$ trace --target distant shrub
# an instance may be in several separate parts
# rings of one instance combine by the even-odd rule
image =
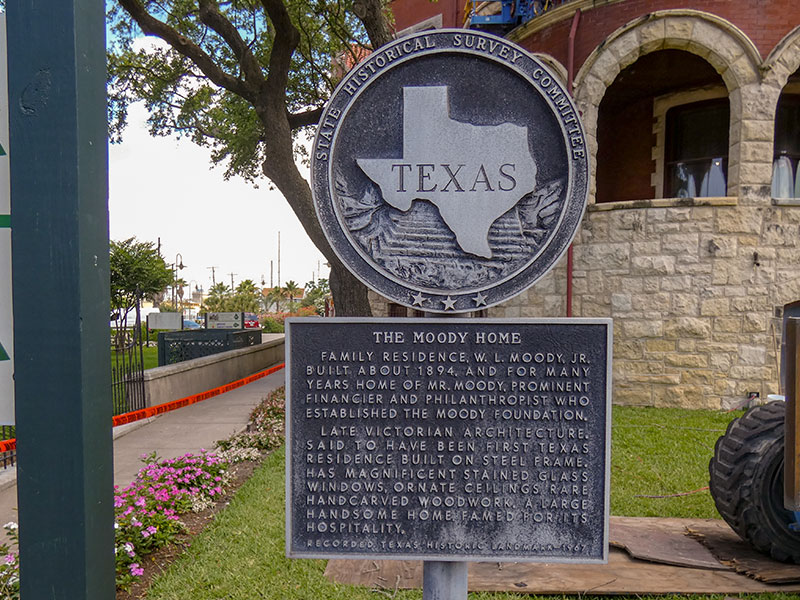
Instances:
[[[267,316],[260,319],[260,323],[264,332],[271,333],[284,333],[284,325],[283,320],[279,320],[271,316]]]

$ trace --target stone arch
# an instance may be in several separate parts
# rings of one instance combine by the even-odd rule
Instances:
[[[797,26],[782,39],[773,49],[764,62],[764,83],[768,85],[777,87],[782,89],[791,75],[800,69],[800,26]]]
[[[761,57],[755,45],[742,31],[728,21],[709,13],[688,9],[677,9],[654,12],[636,19],[615,31],[589,55],[577,74],[574,82],[576,103],[582,114],[587,133],[587,144],[591,152],[592,164],[596,164],[597,148],[596,136],[599,106],[607,89],[614,81],[619,73],[642,56],[657,51],[670,49],[687,51],[704,59],[720,74],[727,89],[731,104],[731,128],[730,147],[736,147],[740,137],[741,107],[742,90],[760,84]],[[738,161],[733,155],[729,171],[733,171],[729,188],[735,189],[739,178],[735,172]],[[596,181],[593,175],[590,193],[594,199]]]
[[[562,63],[549,54],[543,53],[534,53],[534,56],[550,70],[558,79],[562,85],[566,86],[568,77],[568,70]]]

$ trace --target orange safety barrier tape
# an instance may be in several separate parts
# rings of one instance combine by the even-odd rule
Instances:
[[[162,414],[190,405],[241,387],[285,368],[285,362],[239,380],[197,394],[159,405],[119,415],[113,417],[113,423],[114,427]],[[16,439],[0,441],[0,452],[8,452],[16,449]]]
[[[190,405],[238,388],[276,372],[284,368],[286,363],[282,363],[260,372],[222,386],[190,396],[155,406],[115,416],[112,421],[114,427],[162,414]]]

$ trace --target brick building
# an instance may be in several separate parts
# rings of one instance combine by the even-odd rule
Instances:
[[[778,393],[781,318],[786,304],[800,301],[800,5],[793,1],[733,2],[726,0],[567,0],[508,31],[505,36],[537,55],[565,83],[571,79],[575,101],[583,115],[592,161],[589,205],[574,245],[574,268],[568,273],[565,259],[525,294],[487,311],[490,317],[564,317],[569,299],[575,317],[612,317],[614,321],[614,402],[624,404],[723,409],[742,404],[750,393]],[[398,34],[423,28],[464,26],[463,0],[394,0],[392,4]],[[391,308],[375,297],[374,314],[386,314]],[[572,283],[571,299],[567,298],[568,277]]]

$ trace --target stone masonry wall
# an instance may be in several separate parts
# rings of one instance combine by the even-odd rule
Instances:
[[[581,65],[575,78],[574,97],[583,117],[592,163],[596,164],[597,141],[596,128],[603,95],[621,71],[646,53],[677,48],[705,58],[721,75],[730,104],[731,114],[727,198],[661,198],[594,204],[595,176],[592,172],[589,205],[574,244],[573,309],[574,317],[611,317],[614,322],[613,402],[620,404],[725,409],[744,404],[752,391],[762,396],[779,392],[779,355],[783,305],[800,299],[800,200],[771,199],[771,184],[775,114],[780,93],[800,91],[787,82],[792,74],[800,72],[800,27],[795,27],[770,53],[761,52],[740,28],[718,15],[685,8],[630,15],[626,25],[610,32]],[[564,257],[552,271],[525,293],[487,311],[489,317],[520,318],[565,317],[566,263]],[[386,314],[386,302],[373,294],[375,316]],[[639,5],[635,2],[614,3],[620,11]],[[557,52],[548,58],[558,68]],[[654,156],[664,150],[654,146]]]
[[[694,52],[709,61],[724,79],[731,108],[728,198],[660,199],[595,205],[592,197],[574,246],[573,316],[614,318],[614,403],[716,409],[742,405],[753,391],[762,397],[779,391],[779,357],[782,306],[800,298],[800,205],[770,198],[775,109],[789,76],[800,68],[800,29],[795,29],[763,60],[742,31],[715,15],[685,9],[652,13],[612,32],[579,69],[574,94],[584,117],[589,147],[597,154],[596,123],[603,95],[618,73],[645,53],[671,48]],[[555,270],[523,296],[489,311],[491,317],[564,316],[565,260]],[[632,5],[620,2],[620,11]]]

